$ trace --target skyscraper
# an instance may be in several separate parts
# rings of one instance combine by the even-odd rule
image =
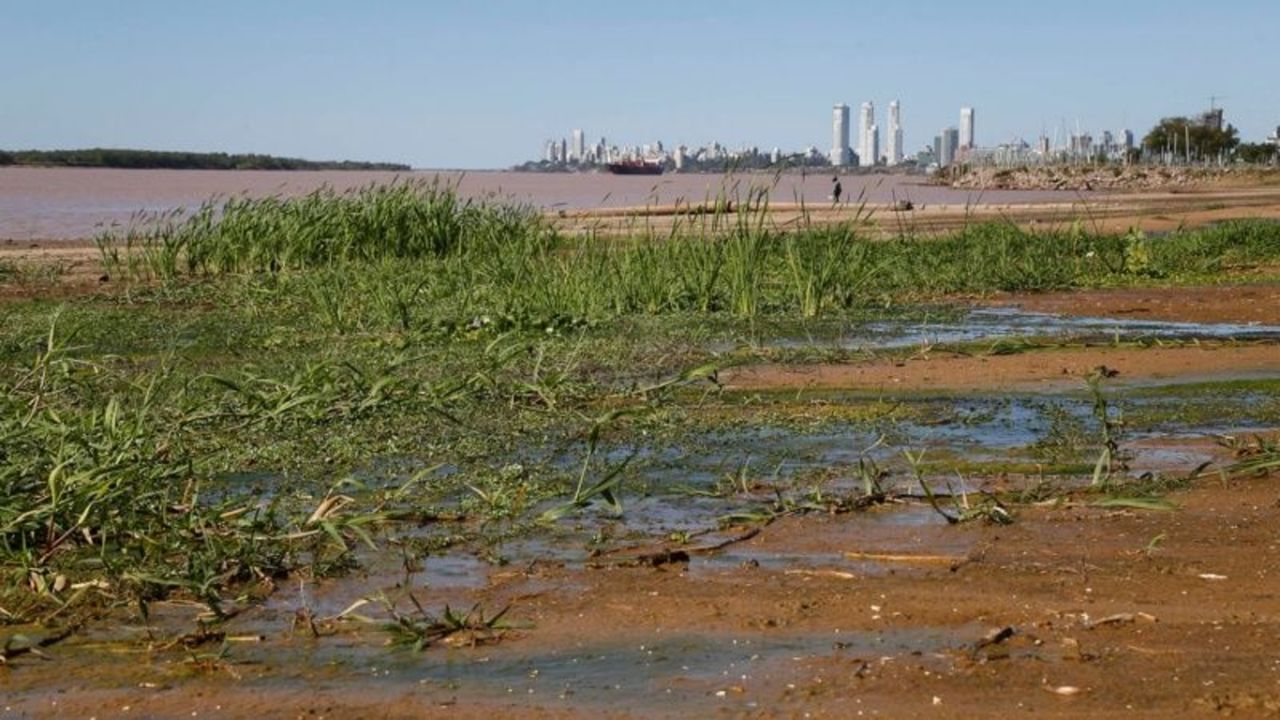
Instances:
[[[1091,134],[1084,132],[1071,134],[1069,142],[1069,147],[1071,155],[1076,159],[1089,159],[1094,153],[1094,140]]]
[[[972,107],[962,107],[960,114],[960,121],[959,138],[960,142],[959,149],[968,150],[975,148],[974,110]]]
[[[959,140],[959,133],[957,129],[953,127],[949,127],[944,129],[939,137],[938,142],[939,146],[937,154],[937,161],[940,167],[946,168],[955,162],[957,148]]]
[[[900,164],[903,160],[903,133],[901,125],[900,106],[899,101],[895,100],[889,104],[889,119],[887,141],[887,165],[894,166]]]
[[[581,129],[573,129],[571,134],[572,138],[572,159],[580,163],[585,160],[585,145],[584,134]]]
[[[835,104],[833,114],[833,137],[830,158],[831,164],[839,167],[848,165],[851,159],[849,120],[849,107],[844,104]]]
[[[868,133],[867,149],[868,153],[867,159],[860,164],[865,166],[876,166],[880,155],[880,139],[879,126],[873,124]]]
[[[862,103],[861,108],[859,126],[859,148],[858,153],[860,166],[870,166],[875,164],[875,158],[872,152],[870,135],[875,122],[874,104],[869,101]]]

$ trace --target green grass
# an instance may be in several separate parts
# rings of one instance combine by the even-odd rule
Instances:
[[[556,329],[629,316],[695,314],[753,319],[777,316],[810,319],[890,302],[994,291],[1034,291],[1149,282],[1212,282],[1229,273],[1280,261],[1280,224],[1238,222],[1161,237],[1092,235],[1077,226],[1064,231],[1036,232],[1005,224],[979,224],[940,239],[901,237],[888,242],[864,236],[856,224],[779,230],[772,226],[764,193],[752,192],[731,211],[680,225],[667,236],[625,241],[561,236],[530,208],[461,201],[449,185],[398,184],[342,193],[322,190],[301,198],[231,199],[220,206],[210,203],[185,220],[171,216],[160,224],[98,239],[112,274],[147,281],[230,275],[245,301],[301,307],[326,329],[342,333],[433,328]],[[225,278],[216,292],[225,295]]]

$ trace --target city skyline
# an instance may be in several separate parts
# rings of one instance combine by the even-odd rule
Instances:
[[[51,0],[8,6],[0,61],[10,70],[0,120],[0,148],[131,147],[404,161],[419,167],[508,167],[566,127],[600,128],[619,138],[664,138],[672,145],[697,145],[712,137],[729,146],[827,147],[828,119],[814,110],[842,98],[899,99],[908,113],[902,147],[906,155],[927,144],[964,104],[981,109],[978,143],[996,144],[1017,136],[1032,140],[1041,128],[1128,127],[1140,135],[1165,116],[1194,114],[1220,97],[1244,139],[1260,142],[1280,124],[1280,108],[1257,81],[1280,73],[1280,57],[1267,34],[1280,20],[1280,4],[1258,0],[1207,4],[1183,0],[1125,3],[1085,1],[1069,13],[1008,0],[975,1],[940,24],[935,3],[851,7],[833,0],[805,2],[785,13],[764,0],[697,4],[657,0],[645,13],[569,0],[535,3],[506,0],[495,6],[386,0],[373,11],[333,0],[173,5],[152,0],[106,5],[85,0]],[[850,39],[825,30],[832,26],[887,28]],[[880,146],[892,145],[887,122],[880,122]],[[629,51],[619,38],[645,38]]]
[[[881,136],[874,100],[860,102],[856,146],[851,144],[850,105],[838,101],[833,107],[831,149],[823,152],[814,144],[784,150],[775,144],[770,154],[774,159],[784,155],[823,156],[835,167],[892,167],[907,162],[921,163],[924,154],[933,153],[930,162],[943,166],[969,159],[969,152],[980,151],[983,161],[1006,156],[1015,148],[1019,159],[1027,160],[1026,153],[1045,159],[1051,156],[1086,157],[1095,151],[1108,155],[1137,148],[1140,139],[1131,128],[1125,127],[1114,133],[1102,125],[1098,139],[1078,121],[1071,127],[1065,119],[1052,129],[1042,125],[1032,145],[1029,132],[1016,133],[1003,140],[986,144],[980,143],[975,106],[965,105],[959,108],[957,125],[947,124],[928,142],[922,142],[913,149],[905,144],[905,132],[901,117],[901,102],[895,98],[888,103],[888,131]],[[664,155],[663,142],[610,146],[602,139],[584,158],[591,164],[623,159],[664,157],[674,159],[702,151],[710,152],[712,157],[731,157],[760,152],[762,143],[744,142],[735,149],[714,139],[695,146],[682,142]],[[567,151],[566,139],[561,139],[559,154],[553,148],[557,141],[548,139],[544,159],[559,162],[581,162],[584,156]],[[1184,112],[1181,116],[1194,117],[1216,113],[1221,125],[1225,108],[1212,108],[1208,111]],[[1280,125],[1275,132],[1258,141],[1280,145]]]
[[[1125,161],[1138,146],[1137,135],[1127,127],[1114,132],[1102,127],[1097,137],[1079,125],[1072,132],[1062,125],[1051,138],[1043,128],[1031,144],[1024,134],[987,146],[978,141],[976,110],[972,105],[960,106],[958,127],[949,124],[913,153],[904,152],[901,102],[895,99],[888,103],[888,132],[883,146],[873,99],[859,104],[859,144],[856,150],[850,145],[850,106],[842,102],[833,104],[831,149],[824,152],[814,145],[784,150],[778,146],[762,152],[760,144],[745,144],[735,149],[714,140],[695,147],[683,144],[667,149],[662,141],[619,146],[609,144],[604,137],[584,152],[582,129],[572,129],[573,144],[566,138],[546,140],[541,160],[556,166],[591,166],[626,160],[669,161],[674,169],[683,169],[687,158],[700,162],[766,156],[776,165],[784,158],[811,166],[820,158],[837,168],[894,167],[905,163],[918,167],[945,167],[957,162],[984,164],[1015,164],[1031,162],[1093,160],[1100,156]],[[1211,108],[1203,113],[1189,115],[1197,122],[1215,124],[1220,130],[1227,122],[1224,108]],[[1266,141],[1280,145],[1280,127]],[[527,162],[518,167],[531,169],[535,165]]]

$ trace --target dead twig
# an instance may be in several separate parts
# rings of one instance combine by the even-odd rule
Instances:
[[[0,650],[0,664],[5,664],[18,657],[28,654],[47,659],[42,650],[64,641],[80,629],[80,625],[71,625],[54,634],[33,642],[21,635],[14,635],[7,639],[4,645]]]
[[[684,564],[690,562],[692,556],[714,553],[732,545],[752,539],[761,532],[762,527],[754,527],[741,534],[730,537],[717,542],[682,548],[665,548],[652,552],[642,553],[630,558],[617,560],[611,563],[592,563],[587,566],[596,569],[642,567],[659,567],[670,564]]]

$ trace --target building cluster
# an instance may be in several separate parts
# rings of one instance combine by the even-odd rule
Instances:
[[[593,145],[586,145],[584,131],[575,128],[567,138],[546,140],[541,163],[527,163],[528,168],[589,169],[614,163],[637,161],[664,164],[674,170],[723,167],[732,164],[738,164],[748,167],[768,167],[786,163],[796,165],[814,165],[825,164],[825,158],[817,148],[810,147],[798,152],[785,152],[777,146],[768,151],[751,145],[735,149],[714,141],[699,147],[683,145],[669,149],[662,141],[639,145],[610,145],[604,137]]]
[[[1097,135],[1078,128],[1072,133],[1062,128],[1052,138],[1043,131],[1033,145],[1020,138],[993,146],[980,146],[977,141],[975,108],[961,107],[958,125],[945,127],[920,151],[910,156],[905,150],[901,104],[896,99],[888,104],[887,124],[882,132],[873,101],[861,103],[855,132],[848,104],[834,104],[831,149],[825,155],[812,146],[797,152],[785,152],[776,147],[768,152],[748,145],[734,150],[716,141],[694,148],[684,145],[669,149],[661,142],[626,146],[610,145],[604,138],[588,146],[582,129],[574,129],[567,138],[546,141],[542,162],[525,163],[524,169],[581,169],[628,161],[658,162],[673,170],[714,170],[728,167],[761,168],[784,166],[834,166],[842,168],[891,167],[905,165],[922,169],[937,169],[959,164],[1009,166],[1062,163],[1131,160],[1140,149],[1131,130],[1104,131]],[[1224,110],[1213,108],[1194,119],[1202,125],[1221,130],[1224,126]],[[1267,140],[1280,148],[1280,126]]]
[[[855,167],[896,166],[909,162],[922,166],[934,166],[945,167],[965,159],[977,149],[975,138],[975,110],[971,107],[961,108],[959,128],[949,127],[942,130],[930,146],[913,158],[907,158],[904,149],[904,141],[900,101],[894,100],[888,106],[888,124],[882,144],[880,126],[876,118],[874,102],[862,102],[858,120],[856,150],[851,143],[849,106],[842,104],[834,105],[832,148],[829,155],[830,162],[837,167]]]
[[[586,143],[584,131],[580,129],[573,129],[569,138],[561,138],[557,140],[549,140],[545,142],[543,158],[546,162],[556,164],[592,164],[609,162],[610,151],[617,151],[616,147],[610,149],[605,138],[601,138],[598,143],[588,147]]]
[[[1090,162],[1101,160],[1112,161],[1127,161],[1137,149],[1135,135],[1131,130],[1125,129],[1117,132],[1105,131],[1095,137],[1091,132],[1079,130],[1070,133],[1062,131],[1055,140],[1043,133],[1037,139],[1034,146],[1019,138],[993,147],[974,148],[965,160],[970,164],[1004,166]]]
[[[848,105],[838,103],[834,107],[832,148],[829,154],[830,164],[839,167],[870,167],[878,165],[896,166],[904,161],[900,103],[895,100],[889,104],[888,125],[882,154],[881,130],[876,120],[874,102],[865,102],[861,105],[858,124],[857,149],[851,147],[850,128],[850,110]]]
[[[958,126],[946,126],[920,152],[904,160],[900,103],[893,101],[889,106],[887,144],[882,148],[873,103],[863,102],[859,118],[857,151],[850,146],[848,105],[836,104],[833,124],[833,146],[830,156],[832,164],[839,166],[870,167],[879,165],[892,166],[907,162],[922,168],[944,168],[958,164],[997,165],[1016,165],[1127,159],[1136,149],[1134,133],[1126,128],[1115,134],[1107,130],[1097,137],[1088,132],[1062,133],[1054,140],[1042,133],[1034,146],[1018,139],[992,147],[979,146],[976,134],[976,113],[973,107],[960,108]],[[1222,124],[1222,111],[1217,110],[1204,116],[1201,122]]]

